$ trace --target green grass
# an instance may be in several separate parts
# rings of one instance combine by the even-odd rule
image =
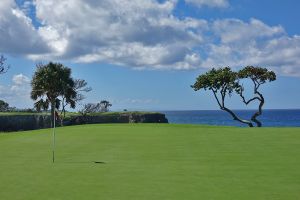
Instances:
[[[109,200],[212,200],[295,200],[300,199],[300,128],[263,128],[259,129],[186,125],[150,124],[108,124],[106,125],[91,125],[57,128],[57,159],[55,164],[51,164],[51,131],[47,129],[27,132],[0,134],[0,198],[4,200],[12,200],[16,199],[25,200],[45,199],[78,200],[94,199]],[[105,162],[105,164],[94,164],[93,161]]]

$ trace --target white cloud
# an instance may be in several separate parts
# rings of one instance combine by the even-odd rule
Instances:
[[[202,67],[225,66],[241,67],[247,65],[256,65],[268,67],[282,74],[295,76],[300,75],[300,60],[298,59],[300,56],[300,36],[288,36],[285,31],[281,26],[275,26],[271,27],[256,19],[251,19],[249,23],[234,19],[225,19],[213,22],[212,29],[218,42],[208,44],[207,49],[207,58],[202,63]]]
[[[76,62],[107,62],[120,65],[127,66],[137,69],[168,69],[173,67],[178,68],[186,68],[192,64],[189,62],[185,62],[185,58],[193,54],[193,47],[203,41],[201,31],[207,27],[206,21],[197,19],[187,18],[180,20],[172,15],[172,11],[176,5],[176,1],[170,0],[160,3],[155,0],[139,0],[127,1],[113,0],[95,1],[91,0],[87,1],[79,0],[55,0],[43,1],[37,0],[36,3],[37,16],[44,26],[39,28],[40,34],[53,50],[52,54],[32,54],[29,58],[38,59],[49,58],[66,59],[70,59]],[[177,65],[183,63],[183,67]],[[48,15],[49,11],[53,14]]]
[[[36,31],[32,24],[31,19],[25,15],[23,11],[17,7],[16,3],[12,0],[1,0],[0,9],[0,52],[10,53],[15,54],[41,53],[46,52],[49,50],[47,45],[44,43],[42,39]]]
[[[212,25],[212,29],[215,34],[221,38],[223,44],[224,43],[233,43],[250,42],[255,39],[266,38],[282,34],[284,33],[284,29],[280,26],[277,26],[271,27],[256,19],[250,19],[249,23],[236,19],[224,19],[222,20],[218,20],[214,21]]]
[[[0,85],[0,99],[2,99],[7,102],[12,106],[21,107],[28,107],[32,106],[32,101],[30,98],[30,93],[31,89],[30,84],[30,79],[26,76],[22,74],[18,74],[13,76],[11,85]],[[19,100],[22,99],[22,101]]]
[[[185,70],[225,66],[239,67],[246,65],[259,65],[269,67],[285,75],[300,75],[299,53],[300,35],[289,36],[281,25],[270,26],[257,19],[251,19],[247,21],[236,19],[222,19],[209,21],[188,17],[178,18],[172,14],[177,4],[177,0],[167,0],[160,3],[155,0],[104,0],[100,1],[92,0],[36,0],[32,2],[27,1],[19,9],[13,0],[2,0],[0,7],[0,52],[26,55],[29,59],[40,60],[64,60],[87,63],[92,62],[108,63],[130,67],[134,69],[166,69]],[[193,3],[202,6],[225,7],[229,5],[228,1],[222,0],[186,0],[187,3]],[[42,24],[38,28],[34,27],[32,21],[26,14],[28,10],[35,6],[37,20]]]
[[[42,39],[43,38],[46,43],[51,47],[53,51],[53,55],[59,55],[64,53],[67,47],[68,43],[67,39],[63,37],[61,37],[61,35],[57,30],[50,26],[43,26],[45,27],[41,27],[37,30]],[[57,53],[54,53],[55,52]]]
[[[21,85],[28,84],[30,83],[30,79],[26,76],[22,74],[16,74],[18,75],[14,75],[12,79],[13,83],[16,85]]]
[[[185,0],[187,4],[188,3],[201,7],[203,6],[214,7],[228,7],[229,5],[229,4],[228,0]]]

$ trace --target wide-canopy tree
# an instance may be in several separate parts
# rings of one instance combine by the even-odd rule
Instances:
[[[252,121],[255,122],[258,127],[262,127],[262,123],[256,118],[262,114],[262,109],[265,102],[265,100],[262,94],[259,90],[259,89],[261,85],[266,83],[267,82],[275,81],[276,79],[276,74],[272,71],[270,71],[265,68],[250,66],[248,66],[238,72],[238,78],[241,79],[249,79],[252,81],[254,89],[253,91],[254,95],[255,96],[248,100],[246,100],[244,93],[244,88],[241,84],[236,90],[236,91],[240,96],[241,97],[243,102],[247,105],[255,100],[259,102],[259,104],[258,111],[253,114],[251,118]]]
[[[255,122],[258,127],[262,127],[262,123],[256,118],[262,114],[262,108],[265,101],[263,96],[258,90],[260,86],[268,81],[272,81],[276,80],[276,76],[274,72],[270,71],[265,68],[257,67],[246,67],[238,72],[235,72],[230,69],[230,67],[224,67],[226,68],[213,69],[204,74],[200,75],[196,80],[195,84],[191,86],[195,91],[203,89],[212,91],[213,94],[221,110],[228,112],[233,118],[233,119],[238,121],[249,126],[250,127],[254,127],[253,122]],[[230,109],[225,104],[226,97],[230,97],[235,91],[241,97],[243,102],[247,105],[251,102],[257,100],[260,102],[258,111],[251,117],[251,120],[242,119]],[[244,87],[240,83],[240,79],[251,79],[254,85],[254,97],[247,101],[244,95]]]
[[[51,119],[53,124],[55,108],[59,108],[61,101],[59,97],[65,96],[65,101],[69,104],[71,108],[75,108],[76,103],[74,99],[76,98],[77,94],[74,88],[74,81],[71,75],[71,69],[62,65],[63,64],[51,62],[45,65],[41,64],[38,65],[31,82],[32,89],[31,94],[31,98],[36,101],[34,105],[39,112],[42,109],[47,110],[51,105]]]

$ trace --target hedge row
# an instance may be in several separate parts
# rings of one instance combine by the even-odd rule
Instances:
[[[90,116],[92,115],[82,116],[73,116],[64,121],[62,124],[66,126],[71,125],[89,124],[106,123],[169,123],[164,114],[156,113],[115,113],[117,114],[105,115],[96,115]],[[33,115],[27,114],[29,115],[0,115],[0,132],[15,131],[32,130],[46,128],[51,128],[51,121],[49,115],[37,115],[31,114]],[[60,126],[62,122],[57,122],[57,125]]]

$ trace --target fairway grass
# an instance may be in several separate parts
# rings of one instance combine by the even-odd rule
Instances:
[[[91,199],[112,200],[276,200],[300,200],[300,128],[246,128],[161,124],[102,124],[65,127],[57,129],[56,158],[56,163],[52,164],[51,139],[51,130],[47,129],[24,132],[0,134],[0,200],[87,200]]]

